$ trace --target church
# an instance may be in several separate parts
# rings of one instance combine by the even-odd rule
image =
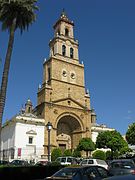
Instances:
[[[52,127],[50,134],[50,142],[51,152],[55,147],[61,148],[62,151],[69,149],[74,150],[77,146],[81,138],[90,137],[95,142],[98,134],[101,130],[108,130],[108,128],[96,126],[96,116],[95,111],[91,107],[90,95],[85,85],[84,64],[80,62],[79,55],[79,42],[75,39],[74,34],[74,22],[70,20],[64,11],[63,11],[53,27],[54,31],[54,37],[50,40],[49,45],[50,51],[48,59],[45,59],[43,63],[43,81],[41,86],[39,86],[37,94],[37,103],[36,107],[32,108],[32,102],[28,99],[26,105],[25,110],[20,113],[4,124],[2,128],[2,148],[1,150],[2,154],[8,158],[14,159],[16,154],[21,159],[25,158],[30,160],[32,158],[46,157],[48,153],[48,132],[46,126],[49,121]],[[16,137],[19,137],[17,133],[10,132],[11,137],[5,136],[6,130],[10,128],[10,131],[14,131],[14,130],[19,127],[18,133],[22,131],[21,141],[18,140],[15,145],[15,142]],[[25,156],[20,156],[24,153],[19,154],[23,150],[29,149],[29,153]],[[13,123],[15,128],[11,128]],[[9,152],[8,154],[4,154],[5,152]],[[14,152],[16,148],[17,152]]]

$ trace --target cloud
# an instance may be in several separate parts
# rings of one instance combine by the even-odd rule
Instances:
[[[127,116],[127,117],[124,118],[130,120],[133,118],[131,116]]]

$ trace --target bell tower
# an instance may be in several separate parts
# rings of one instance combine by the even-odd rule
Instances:
[[[63,150],[68,149],[75,149],[78,144],[80,139],[84,137],[91,137],[91,114],[90,99],[89,92],[87,92],[85,88],[84,71],[84,65],[80,63],[78,49],[79,45],[77,40],[75,40],[74,35],[74,24],[72,20],[71,22],[64,11],[60,14],[60,17],[54,25],[54,35],[53,39],[49,41],[50,52],[49,57],[43,64],[43,81],[42,86],[38,89],[37,98],[38,102],[36,109],[37,115],[45,119],[45,123],[50,122],[52,123],[51,138],[50,136],[51,146],[54,147],[59,147]],[[45,139],[44,143],[45,149],[45,153],[47,152],[48,134],[46,129],[45,134]]]

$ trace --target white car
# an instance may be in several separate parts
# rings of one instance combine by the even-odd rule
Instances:
[[[69,156],[65,157],[59,157],[55,160],[58,162],[60,162],[61,165],[70,165],[74,163],[75,160],[76,162],[76,158]]]
[[[89,158],[87,159],[83,159],[80,164],[81,166],[85,166],[96,165],[104,167],[106,169],[108,169],[108,165],[104,160],[98,159],[94,159],[90,158],[92,159]]]

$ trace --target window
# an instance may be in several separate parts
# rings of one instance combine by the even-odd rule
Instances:
[[[73,58],[74,50],[73,48],[70,48],[70,58]]]
[[[64,45],[62,45],[62,55],[65,56],[66,54],[66,46]]]
[[[69,31],[66,27],[65,32],[65,36],[69,36]]]
[[[28,113],[32,112],[31,111],[31,108],[29,106],[28,108]]]
[[[95,168],[91,167],[89,167],[85,170],[84,175],[87,175],[88,179],[91,179],[89,180],[94,179],[98,179],[99,176],[98,173]]]
[[[52,49],[52,55],[54,55],[54,46]]]
[[[94,164],[93,160],[88,160],[88,164]]]
[[[29,144],[33,144],[33,137],[29,137]]]
[[[60,30],[58,30],[58,35],[60,35]]]
[[[48,80],[52,79],[51,78],[51,71],[49,66],[48,71]]]
[[[66,158],[61,158],[61,162],[66,162]]]
[[[13,148],[11,148],[11,159],[15,159],[14,158],[15,149]]]
[[[102,178],[104,178],[108,177],[108,172],[104,169],[101,167],[97,167],[100,174]]]

